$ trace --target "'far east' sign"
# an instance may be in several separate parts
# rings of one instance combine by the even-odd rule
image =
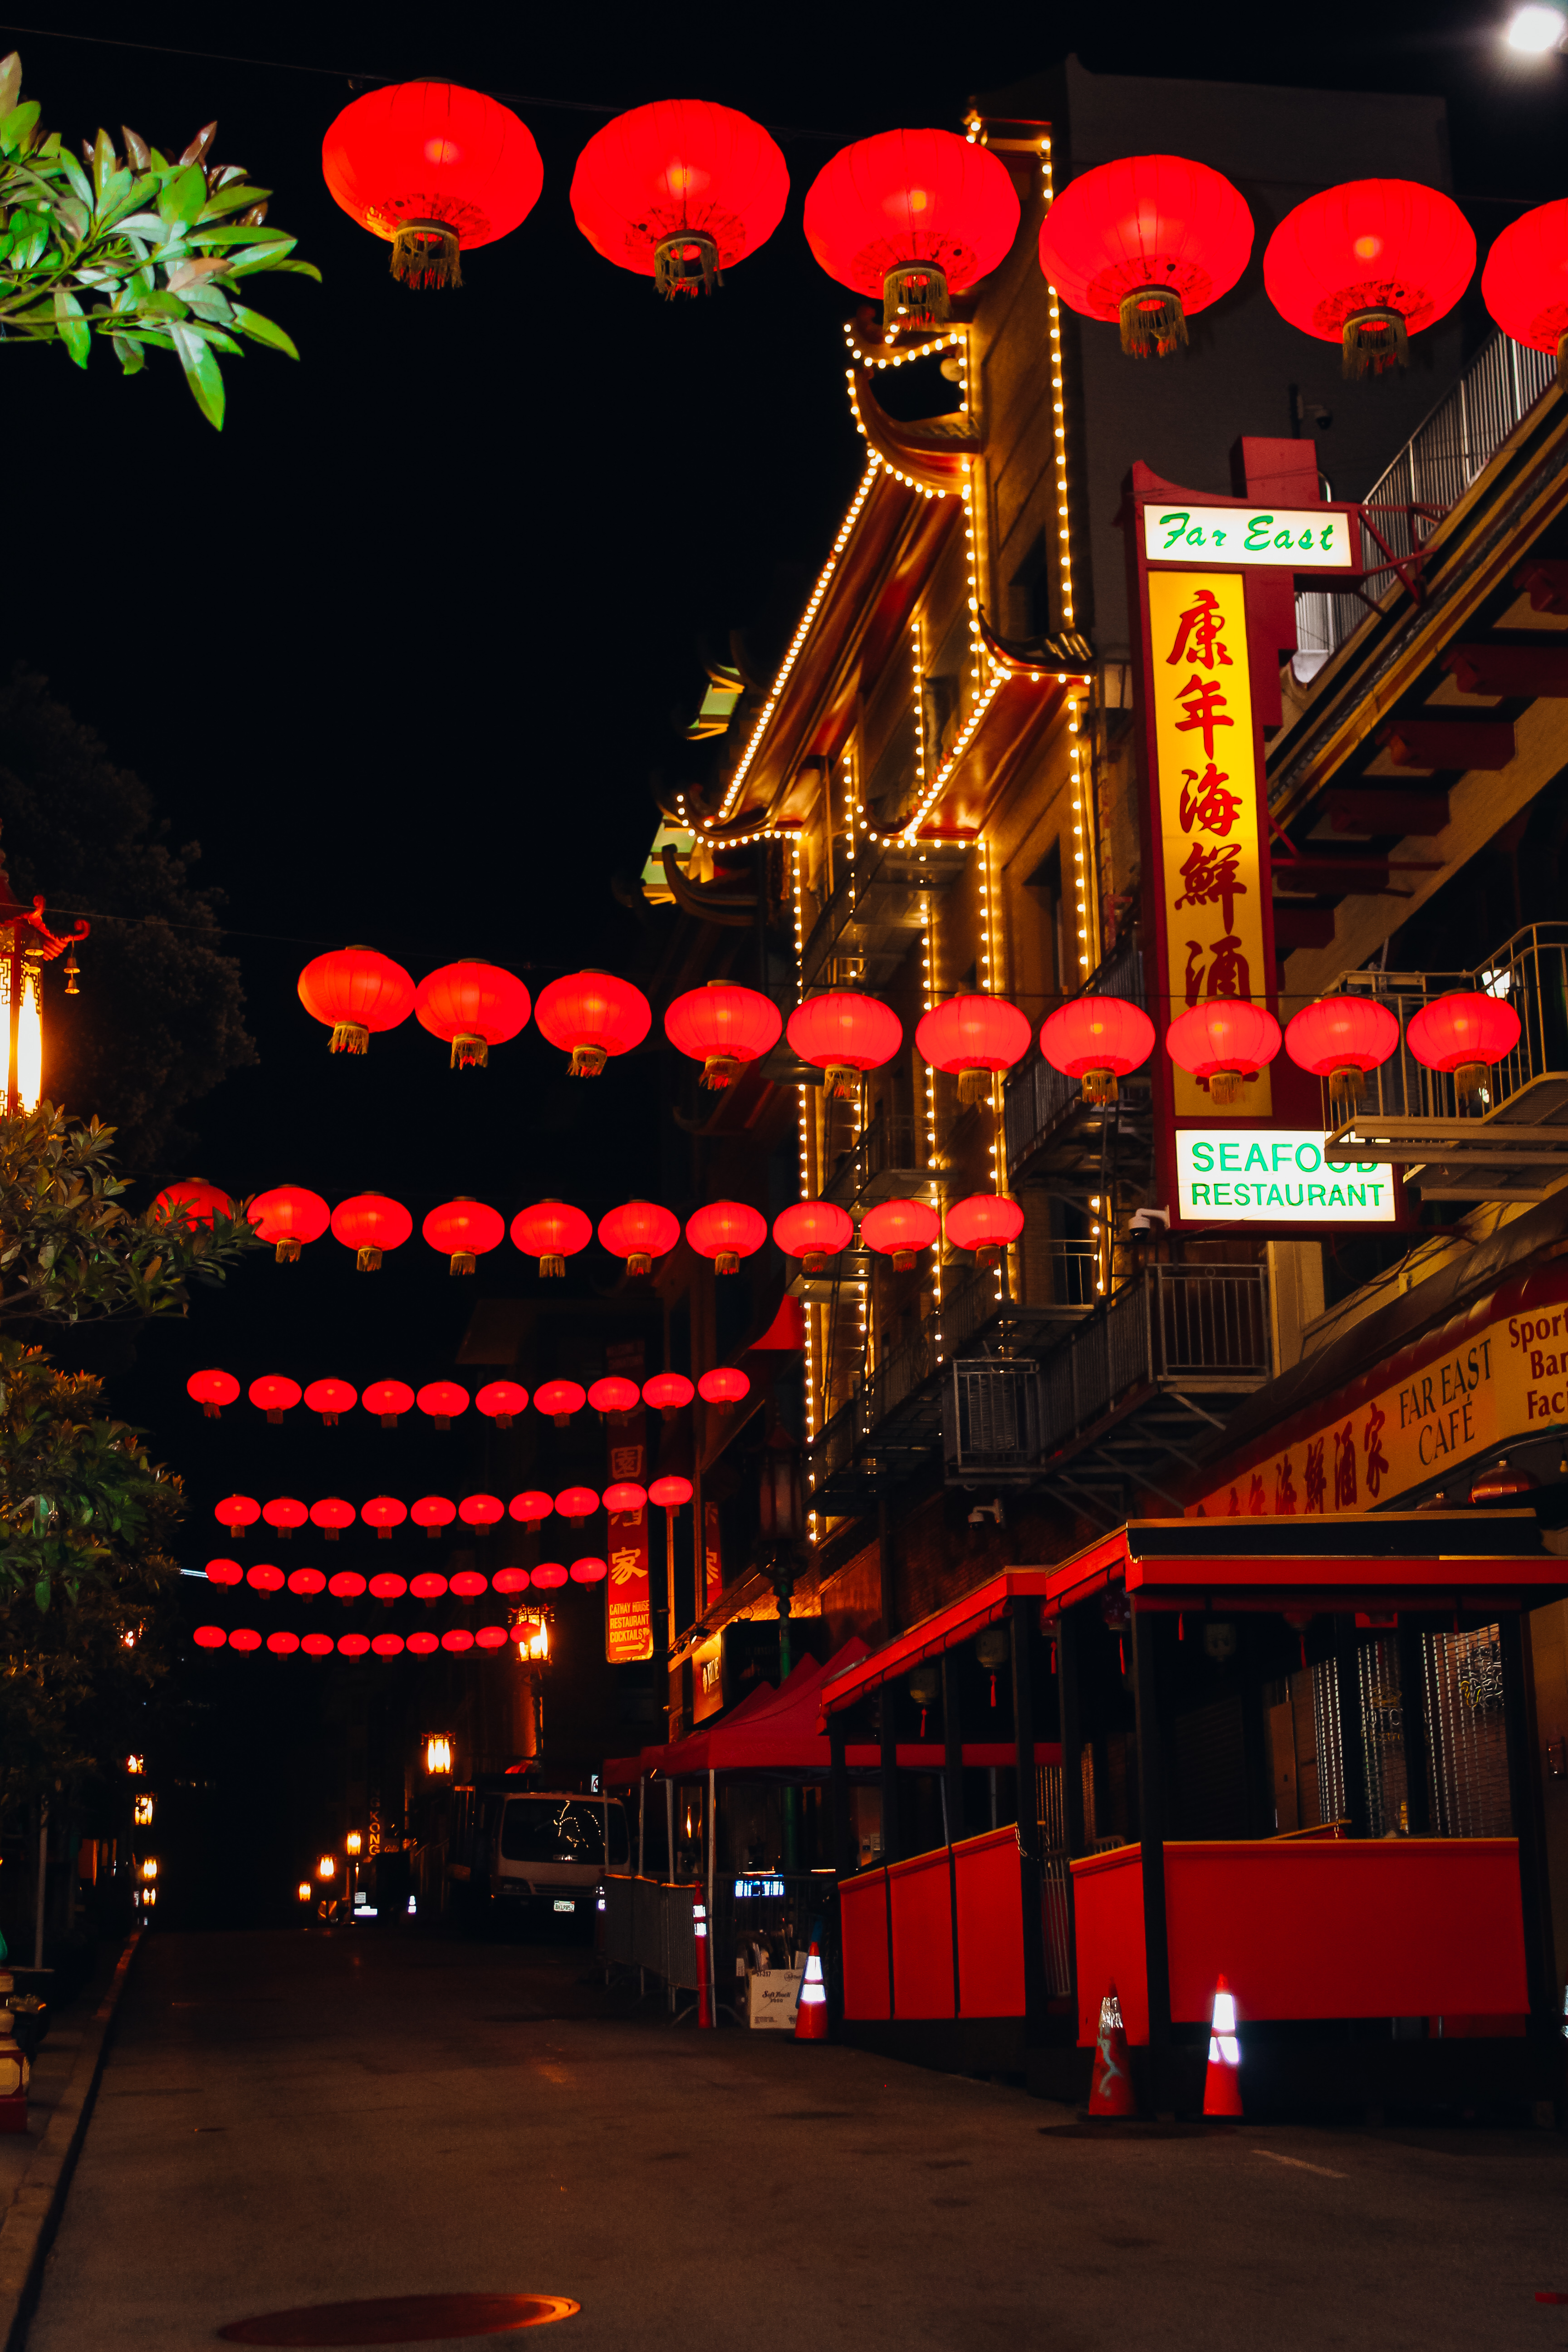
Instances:
[[[1160,505],[1151,501],[1142,507],[1145,558],[1152,563],[1218,562],[1253,566],[1272,566],[1297,572],[1312,570],[1349,571],[1356,569],[1349,511],[1321,507],[1295,509],[1247,509],[1240,506]]]
[[[1394,1223],[1394,1170],[1380,1162],[1333,1163],[1325,1160],[1325,1136],[1320,1131],[1300,1131],[1271,1127],[1179,1129],[1175,1137],[1179,1212],[1184,1222],[1248,1222],[1270,1227],[1290,1223],[1359,1225]]]

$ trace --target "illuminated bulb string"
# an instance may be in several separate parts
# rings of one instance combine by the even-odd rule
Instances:
[[[816,1404],[815,1329],[816,1307],[805,1298],[804,1307],[805,1435],[808,1447],[816,1433]],[[805,938],[804,917],[804,845],[798,839],[793,846],[793,891],[796,971],[796,1004],[802,1001],[802,976]],[[812,1197],[810,1165],[810,1088],[804,1084],[798,1087],[798,1129],[801,1199]],[[816,1513],[807,1514],[807,1538],[813,1544],[818,1540]]]
[[[1054,285],[1048,285],[1049,331],[1061,607],[1065,627],[1074,626],[1074,599],[1065,415],[1065,392],[1059,296]],[[1086,814],[1089,798],[1082,759],[1079,703],[1074,698],[1068,704],[1071,779],[1075,827],[1075,884],[1081,969],[1087,973],[1098,963],[1091,915],[1090,860],[1092,843]],[[1050,136],[1042,136],[1040,152],[1046,214],[1054,204],[1053,152]]]

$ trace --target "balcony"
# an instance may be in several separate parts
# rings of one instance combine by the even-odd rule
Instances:
[[[1010,1077],[1005,1094],[1005,1131],[1010,1186],[1035,1185],[1081,1200],[1108,1190],[1113,1176],[1137,1184],[1147,1171],[1151,1151],[1151,1090],[1146,1076],[1122,1080],[1118,1104],[1103,1108],[1084,1102],[1080,1082],[1067,1077],[1037,1055]],[[1118,995],[1143,1005],[1142,956],[1134,939],[1097,969],[1079,995]]]
[[[937,1171],[925,1160],[921,1122],[912,1115],[882,1113],[861,1133],[852,1147],[837,1160],[822,1189],[823,1197],[855,1213],[884,1199],[907,1196],[928,1185]]]
[[[963,868],[967,847],[933,842],[919,847],[897,841],[847,862],[802,950],[800,981],[803,992],[817,985],[853,981],[874,992],[891,979],[928,918],[931,902],[942,896]]]
[[[1342,976],[1340,992],[1373,997],[1394,1011],[1401,1024],[1401,1045],[1389,1062],[1367,1076],[1354,1118],[1335,1121],[1324,1098],[1324,1125],[1340,1157],[1404,1166],[1405,1183],[1426,1200],[1539,1200],[1568,1170],[1568,924],[1536,924],[1518,932],[1476,971],[1401,974],[1363,970]],[[1490,1099],[1473,1110],[1460,1102],[1452,1078],[1425,1068],[1409,1051],[1405,1034],[1407,1022],[1429,1000],[1456,991],[1484,992],[1510,1003],[1522,1024],[1519,1045],[1493,1072]]]

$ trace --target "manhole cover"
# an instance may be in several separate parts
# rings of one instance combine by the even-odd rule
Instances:
[[[219,2340],[258,2346],[304,2347],[416,2344],[502,2334],[558,2320],[575,2314],[581,2306],[568,2298],[546,2295],[478,2294],[390,2297],[305,2306],[230,2323],[217,2330]]]

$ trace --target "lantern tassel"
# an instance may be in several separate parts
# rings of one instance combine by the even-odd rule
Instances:
[[[1372,304],[1347,316],[1342,329],[1342,374],[1350,382],[1407,365],[1408,345],[1405,320],[1402,312],[1385,305]]]
[[[626,1257],[626,1270],[629,1276],[645,1276],[651,1274],[652,1263],[651,1255],[642,1252],[632,1252]]]
[[[449,1274],[453,1276],[471,1276],[477,1271],[477,1256],[472,1253],[463,1249],[450,1254]]]
[[[705,1061],[700,1083],[704,1089],[716,1091],[727,1088],[732,1084],[736,1073],[741,1066],[734,1057],[720,1055],[708,1057]]]
[[[378,1271],[382,1263],[382,1251],[377,1245],[363,1245],[359,1248],[356,1255],[356,1271]]]
[[[991,1089],[991,1073],[987,1068],[972,1066],[963,1069],[958,1076],[957,1094],[960,1106],[968,1106],[988,1099]]]
[[[1217,1107],[1231,1107],[1242,1100],[1245,1083],[1245,1074],[1237,1071],[1216,1070],[1210,1073],[1208,1082],[1211,1101]]]
[[[1134,289],[1122,298],[1120,306],[1121,338],[1123,353],[1138,358],[1166,357],[1188,343],[1187,327],[1180,297],[1173,288],[1147,285]]]
[[[582,1044],[572,1048],[569,1075],[574,1077],[592,1077],[602,1074],[606,1065],[607,1054],[604,1047],[591,1044]]]
[[[716,1275],[731,1275],[739,1272],[739,1257],[736,1253],[729,1251],[721,1251],[715,1255],[714,1266]]]
[[[363,1055],[368,1052],[369,1031],[356,1023],[345,1021],[337,1023],[332,1029],[329,1044],[329,1050],[333,1053],[345,1053]]]
[[[458,236],[448,225],[435,220],[424,219],[401,222],[394,237],[390,268],[395,278],[415,289],[460,288],[462,284]]]
[[[915,1261],[915,1254],[912,1250],[901,1249],[893,1251],[891,1262],[894,1271],[906,1271],[913,1267]]]
[[[1330,1074],[1329,1095],[1331,1114],[1340,1120],[1354,1116],[1359,1107],[1363,1073],[1358,1066],[1345,1066],[1334,1068]]]
[[[826,1091],[830,1099],[847,1100],[858,1097],[861,1073],[858,1069],[831,1065],[826,1071]]]
[[[655,289],[665,299],[673,299],[683,293],[693,295],[710,293],[722,281],[717,244],[710,235],[687,228],[660,241],[655,247]]]
[[[548,1254],[540,1257],[538,1263],[541,1278],[563,1278],[565,1272],[565,1260],[563,1255],[556,1254]]]
[[[461,1033],[452,1040],[449,1067],[483,1066],[488,1066],[488,1041],[480,1036]]]
[[[1089,1069],[1083,1073],[1081,1082],[1082,1097],[1086,1104],[1107,1107],[1119,1101],[1119,1087],[1116,1072],[1107,1069]]]
[[[219,1407],[215,1403],[209,1401],[203,1403],[203,1409],[204,1416],[216,1420],[220,1418]]]
[[[266,1412],[266,1417],[268,1423],[274,1425],[281,1425],[283,1417],[281,1409],[276,1408],[268,1408]]]
[[[301,1243],[297,1237],[289,1235],[282,1238],[276,1244],[275,1257],[278,1263],[297,1263],[300,1257]]]
[[[946,321],[950,316],[949,289],[945,271],[931,260],[907,262],[889,271],[884,278],[883,316],[884,332],[890,335],[901,328],[929,328]]]

